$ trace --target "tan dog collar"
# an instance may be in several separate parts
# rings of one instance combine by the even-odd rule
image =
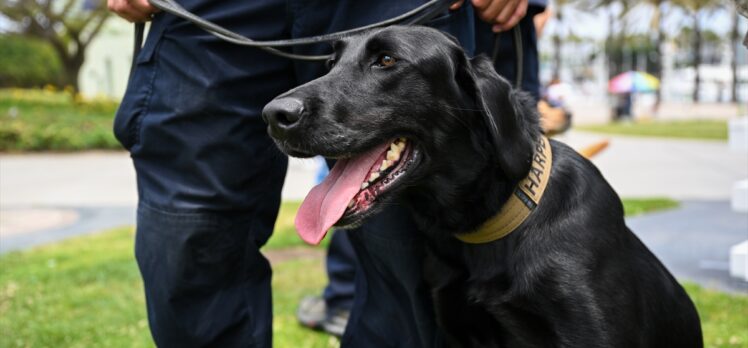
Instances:
[[[488,243],[505,237],[517,228],[531,213],[539,204],[549,180],[552,164],[552,153],[549,140],[545,136],[541,136],[536,146],[530,171],[527,176],[518,184],[513,193],[497,214],[483,224],[475,231],[462,234],[456,234],[455,237],[466,243],[473,244]]]

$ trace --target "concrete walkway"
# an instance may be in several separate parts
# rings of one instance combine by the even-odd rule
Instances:
[[[693,281],[709,288],[714,288],[726,291],[748,294],[748,282],[729,277],[729,250],[731,246],[748,239],[748,214],[731,211],[728,201],[684,201],[679,209],[643,215],[627,219],[627,224],[677,278]]]
[[[725,264],[729,245],[748,238],[747,214],[730,213],[727,203],[733,182],[748,177],[748,155],[730,152],[724,142],[715,142],[607,136],[572,131],[558,139],[578,149],[606,137],[612,141],[610,147],[594,158],[594,162],[621,197],[648,197],[659,196],[685,200],[682,209],[629,219],[631,227],[677,276],[693,280],[705,285],[732,291],[746,291],[745,284],[737,283],[726,277]],[[77,234],[88,233],[115,226],[134,224],[136,197],[135,177],[128,154],[121,152],[93,152],[80,154],[0,155],[0,253],[58,240]],[[318,163],[311,160],[291,160],[283,194],[284,200],[301,200],[313,184]],[[46,211],[60,221],[52,226],[37,223],[39,211]]]
[[[611,136],[571,131],[556,139],[564,142],[575,148],[579,149],[603,139],[610,139],[610,146],[592,159],[595,164],[621,197],[651,197],[658,196],[684,200],[730,200],[733,182],[748,178],[748,154],[730,151],[726,142],[711,141],[677,140],[654,138]]]
[[[135,174],[128,154],[124,152],[89,152],[76,154],[48,154],[0,155],[0,253],[26,248],[56,241],[76,235],[95,232],[114,227],[135,224],[137,197]],[[302,200],[314,183],[318,161],[291,159],[282,195],[284,200]]]
[[[34,208],[7,208],[3,207],[0,211],[0,253],[27,248],[62,240],[71,237],[89,233],[93,233],[120,226],[134,225],[136,211],[135,206],[72,207],[50,206],[42,209]],[[17,220],[22,219],[26,220],[25,226],[29,224],[29,220],[36,212],[44,212],[46,216],[40,218],[47,219],[51,216],[55,216],[61,212],[71,215],[72,219],[49,227],[27,230],[22,226],[14,225],[8,226],[4,220]]]

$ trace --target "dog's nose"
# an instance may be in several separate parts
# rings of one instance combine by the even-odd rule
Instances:
[[[298,99],[290,97],[286,97],[284,98],[276,99],[267,104],[264,108],[262,114],[263,120],[274,129],[280,130],[282,131],[292,127],[300,121],[305,111],[303,102]]]

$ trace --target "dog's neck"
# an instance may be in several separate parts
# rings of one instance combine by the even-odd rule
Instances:
[[[454,233],[472,231],[496,215],[508,199],[519,181],[509,179],[497,165],[498,161],[493,152],[487,149],[475,150],[475,142],[455,141],[449,145],[449,154],[444,154],[448,159],[439,172],[424,178],[424,185],[413,189],[407,197],[414,212],[419,227],[432,237],[454,239]]]

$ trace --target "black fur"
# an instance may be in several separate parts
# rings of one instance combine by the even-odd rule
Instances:
[[[337,54],[329,74],[277,97],[298,99],[303,107],[299,120],[280,122],[271,114],[269,131],[284,152],[297,156],[322,155],[335,158],[350,157],[396,137],[405,136],[419,149],[419,159],[397,186],[378,197],[373,212],[392,199],[402,200],[411,208],[429,246],[429,259],[423,275],[433,291],[437,320],[447,334],[451,347],[702,347],[702,338],[698,315],[686,293],[667,270],[625,225],[621,201],[593,164],[563,144],[552,140],[553,162],[550,180],[540,205],[520,227],[505,238],[486,244],[475,245],[460,243],[453,234],[473,230],[499,211],[514,187],[529,171],[534,142],[540,135],[535,105],[495,72],[490,61],[482,57],[468,59],[455,40],[435,30],[421,27],[393,27],[340,41],[335,47]],[[376,64],[383,53],[396,58],[396,63],[388,68]]]

